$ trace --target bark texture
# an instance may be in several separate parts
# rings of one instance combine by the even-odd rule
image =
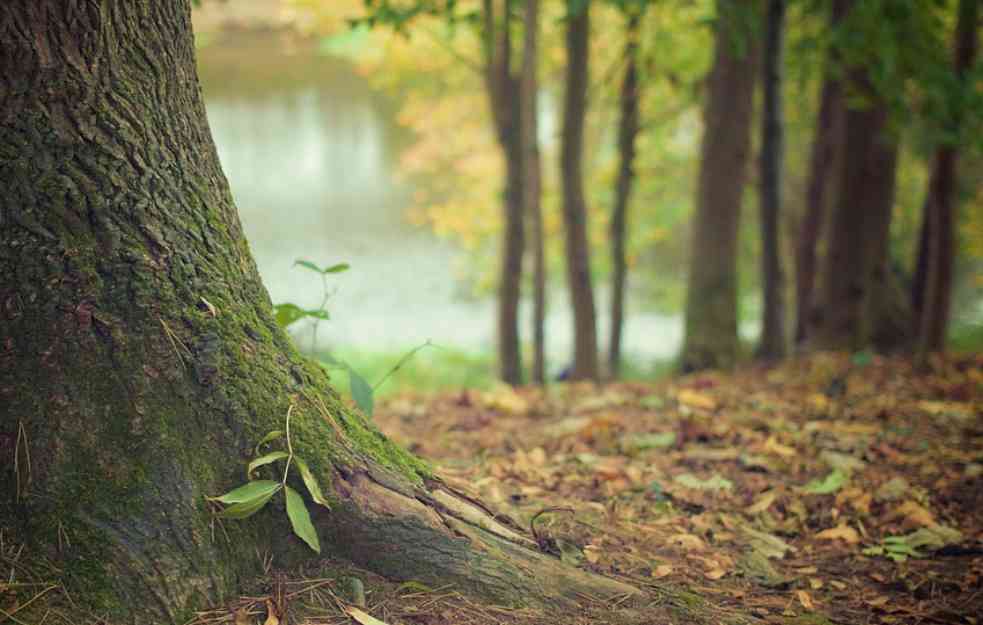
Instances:
[[[544,385],[546,364],[545,352],[546,269],[544,248],[545,244],[544,226],[541,204],[541,161],[538,137],[538,83],[537,74],[539,54],[539,0],[526,0],[520,92],[521,104],[521,123],[523,147],[524,197],[524,209],[530,228],[533,263],[533,348],[532,381],[537,384]]]
[[[785,357],[787,350],[784,297],[785,283],[779,233],[783,155],[782,86],[782,49],[784,33],[785,0],[769,0],[767,6],[763,66],[762,146],[760,177],[760,218],[762,249],[763,316],[761,337],[757,351],[757,357],[767,360],[777,360]]]
[[[589,73],[589,3],[584,3],[579,13],[569,15],[566,33],[566,48],[567,52],[565,104],[563,117],[561,167],[567,275],[574,321],[574,360],[569,376],[571,380],[598,379],[596,318],[587,235],[587,209],[583,187],[583,150],[584,128],[587,106],[587,88]]]
[[[280,566],[312,555],[291,533],[282,506],[273,504],[245,522],[216,521],[205,497],[225,492],[243,482],[244,464],[265,432],[280,428],[290,405],[293,449],[310,464],[333,508],[315,511],[314,520],[325,548],[389,577],[447,584],[508,604],[571,603],[579,593],[610,595],[633,590],[612,580],[591,577],[537,551],[524,533],[435,479],[423,463],[400,449],[336,397],[323,370],[301,358],[272,318],[270,301],[254,266],[208,128],[197,78],[188,0],[123,1],[17,0],[0,4],[0,220],[0,431],[3,441],[17,440],[15,452],[0,459],[0,523],[6,543],[23,545],[33,562],[49,562],[73,597],[70,622],[185,623],[195,608],[227,599],[260,564],[256,553],[271,550]],[[47,608],[41,600],[17,617],[40,623]]]
[[[939,147],[934,155],[928,190],[923,209],[923,218],[915,282],[912,291],[916,324],[917,350],[920,355],[944,349],[951,304],[951,296],[956,245],[955,240],[956,211],[954,206],[957,183],[957,168],[958,154],[956,145],[948,144]],[[979,2],[975,0],[960,0],[955,40],[954,67],[961,88],[966,88],[966,75],[973,63],[978,47]],[[955,98],[954,109],[947,129],[955,136],[959,136],[964,96]]]
[[[522,383],[522,374],[518,311],[521,292],[522,265],[525,243],[523,215],[524,195],[523,141],[520,114],[520,79],[512,70],[512,40],[509,27],[508,3],[504,0],[483,0],[484,18],[486,90],[488,95],[498,142],[501,147],[505,163],[506,177],[503,199],[503,217],[504,229],[499,280],[497,331],[500,376],[503,381],[514,385]]]
[[[734,20],[728,18],[739,5],[756,7],[757,3],[744,0],[717,0],[718,17],[713,67],[708,78],[700,167],[690,260],[685,313],[685,338],[681,366],[684,371],[732,366],[737,356],[737,240],[742,196],[749,157],[751,118],[757,59],[750,33],[741,32]]]
[[[817,308],[809,334],[809,343],[821,348],[860,350],[875,343],[886,344],[899,329],[890,327],[890,318],[897,318],[899,311],[891,309],[897,301],[894,279],[889,269],[887,254],[891,211],[893,207],[898,146],[888,127],[889,115],[887,104],[870,91],[869,82],[862,70],[853,70],[849,87],[865,94],[872,104],[862,109],[848,109],[844,115],[844,145],[839,165],[838,182],[831,218],[831,229]]]
[[[620,112],[618,132],[618,146],[620,162],[610,228],[612,263],[611,325],[608,356],[608,372],[611,378],[617,379],[620,373],[622,332],[624,321],[624,306],[627,277],[626,235],[629,203],[634,183],[635,141],[639,130],[638,40],[641,17],[640,12],[631,12],[627,19],[626,30],[625,61],[626,65],[620,93]]]

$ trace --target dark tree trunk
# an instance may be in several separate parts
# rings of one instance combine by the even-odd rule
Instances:
[[[796,252],[796,318],[795,341],[798,345],[805,340],[813,303],[817,258],[817,248],[827,213],[828,191],[831,187],[835,157],[842,133],[840,127],[843,107],[840,82],[833,76],[832,58],[827,60],[827,66],[820,97],[820,104],[812,147],[804,215],[799,231]],[[834,0],[830,18],[830,28],[834,30],[838,26],[848,7],[848,0]]]
[[[958,153],[955,145],[947,144],[939,147],[935,153],[927,196],[924,205],[915,283],[912,290],[916,324],[917,350],[920,356],[944,349],[951,302],[952,279],[955,254],[955,214],[954,199],[956,186]],[[953,65],[961,85],[965,87],[967,72],[972,65],[978,45],[979,0],[960,0]],[[958,102],[948,128],[953,135],[958,136],[963,113],[962,104]]]
[[[639,130],[638,45],[638,33],[641,15],[638,11],[630,13],[627,19],[625,55],[626,65],[620,96],[620,115],[618,133],[618,143],[620,160],[615,199],[610,228],[613,274],[612,278],[611,327],[608,356],[609,376],[616,380],[620,373],[622,336],[627,273],[627,264],[625,239],[627,227],[629,202],[634,182],[635,140]]]
[[[569,379],[598,379],[598,372],[595,309],[586,226],[587,210],[583,188],[582,160],[584,127],[587,105],[589,38],[589,3],[585,3],[579,13],[569,15],[566,33],[567,63],[566,68],[566,86],[562,138],[561,170],[563,194],[563,214],[566,233],[565,244],[568,282],[574,319],[574,360]]]
[[[503,219],[504,229],[499,280],[497,337],[500,374],[502,380],[513,385],[522,383],[521,355],[518,316],[524,249],[524,231],[523,208],[524,203],[523,180],[524,174],[522,162],[523,144],[520,114],[519,80],[512,72],[512,45],[508,20],[507,1],[484,0],[484,25],[486,86],[497,138],[502,151],[506,169],[506,180],[503,198]]]
[[[282,506],[274,504],[244,522],[225,521],[219,531],[206,498],[242,483],[244,465],[263,434],[282,427],[292,405],[292,449],[309,463],[333,508],[314,510],[314,523],[327,550],[390,577],[447,585],[506,604],[570,602],[580,594],[614,596],[626,586],[587,575],[537,551],[533,541],[438,481],[420,461],[395,446],[333,393],[323,369],[301,358],[272,318],[271,304],[253,263],[209,132],[194,63],[188,0],[74,2],[69,0],[7,0],[0,7],[0,247],[0,441],[19,441],[0,461],[0,522],[5,544],[23,546],[26,566],[47,564],[73,599],[62,622],[100,620],[120,624],[185,623],[195,608],[227,599],[258,566],[257,552],[272,551],[279,566],[309,555],[291,534]],[[56,621],[57,591],[17,613],[24,622]]]
[[[763,106],[760,189],[760,216],[762,247],[763,314],[762,333],[757,352],[758,357],[767,360],[778,360],[786,357],[787,341],[785,329],[784,280],[779,237],[779,219],[781,207],[781,185],[783,150],[782,105],[781,98],[782,82],[781,67],[785,6],[785,0],[768,0],[763,61]]]
[[[882,311],[895,304],[896,298],[888,295],[893,292],[893,276],[889,271],[887,254],[890,219],[893,204],[898,147],[888,128],[889,111],[885,102],[870,91],[866,77],[860,69],[851,73],[852,88],[863,92],[871,103],[866,109],[848,109],[844,115],[844,143],[839,165],[838,182],[831,218],[831,229],[817,308],[809,334],[809,343],[821,348],[858,350],[871,346],[875,342],[884,345],[896,331],[879,325],[890,320],[891,315],[883,315]]]
[[[538,82],[537,78],[539,25],[539,0],[526,0],[524,32],[524,47],[520,89],[521,109],[520,114],[523,140],[524,206],[531,232],[533,257],[533,337],[534,348],[532,378],[536,384],[545,384],[545,356],[546,267],[545,263],[543,218],[541,206],[541,162],[538,138],[537,105]]]
[[[714,62],[708,80],[700,168],[690,261],[685,314],[685,340],[681,362],[683,371],[732,366],[737,356],[737,240],[742,196],[749,156],[753,91],[758,57],[752,46],[738,46],[737,41],[742,36],[746,43],[751,34],[738,32],[739,27],[733,20],[719,19],[717,23]],[[736,0],[717,0],[718,15],[726,19],[739,5],[756,7],[756,3]]]

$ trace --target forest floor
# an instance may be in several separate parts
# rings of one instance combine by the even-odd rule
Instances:
[[[570,545],[563,555],[580,566],[654,592],[668,587],[709,605],[719,617],[700,622],[804,623],[983,623],[983,355],[932,361],[928,370],[916,374],[910,360],[826,354],[770,368],[748,366],[732,374],[698,374],[651,384],[558,384],[546,388],[502,389],[388,398],[378,407],[375,420],[385,433],[433,463],[442,479],[528,526],[540,541]],[[394,585],[364,573],[368,594],[365,611],[386,623],[433,625],[476,623],[684,623],[687,619],[636,613],[622,606],[596,605],[571,618],[502,610],[473,603],[449,589],[433,589],[414,583]],[[374,622],[345,616],[336,585],[324,614],[309,623]],[[335,582],[309,579],[277,592],[311,597]]]

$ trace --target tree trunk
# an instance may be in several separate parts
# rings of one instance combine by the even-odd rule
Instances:
[[[292,449],[310,465],[333,509],[317,509],[312,517],[326,549],[391,578],[446,584],[505,604],[547,604],[575,601],[578,593],[611,596],[631,588],[566,567],[538,551],[530,538],[444,485],[420,461],[394,445],[334,394],[323,369],[301,358],[271,317],[271,304],[253,263],[209,132],[197,78],[188,0],[124,1],[78,4],[61,0],[9,0],[0,5],[0,186],[0,412],[0,442],[16,442],[0,464],[0,524],[6,545],[23,545],[26,566],[50,566],[73,599],[65,623],[98,619],[113,623],[183,623],[197,607],[226,600],[259,565],[256,553],[271,550],[280,566],[310,555],[291,535],[282,506],[273,504],[247,521],[217,521],[205,498],[239,485],[254,445],[270,430],[282,429],[290,405]],[[54,592],[17,614],[28,622],[40,622]]]
[[[881,335],[877,343],[884,344],[889,338],[877,321],[889,321],[881,312],[897,298],[891,297],[893,277],[888,268],[888,240],[891,211],[893,206],[898,147],[888,128],[889,111],[886,103],[870,90],[868,80],[861,69],[851,72],[852,88],[864,93],[871,103],[866,109],[848,109],[844,115],[844,143],[839,165],[838,183],[832,217],[829,243],[824,265],[819,303],[809,334],[810,343],[820,348],[859,350],[873,345],[875,330]]]
[[[681,366],[684,371],[732,366],[737,356],[737,241],[740,210],[750,148],[750,132],[757,55],[752,46],[738,46],[741,37],[746,43],[752,34],[739,32],[739,26],[727,18],[739,5],[756,6],[753,2],[734,0],[717,0],[718,15],[714,61],[708,80],[700,168],[690,261],[685,314],[685,338]]]
[[[521,112],[521,128],[523,141],[524,201],[525,214],[529,222],[532,240],[533,262],[533,333],[534,351],[532,373],[533,382],[541,385],[545,383],[545,324],[546,290],[545,240],[541,200],[541,162],[538,138],[537,105],[538,82],[537,78],[539,23],[539,0],[526,0],[524,32],[524,46],[520,90]]]
[[[497,138],[502,150],[506,169],[506,181],[503,197],[503,233],[498,299],[498,356],[501,380],[514,385],[522,383],[521,355],[518,318],[524,248],[523,207],[524,203],[522,154],[523,146],[519,99],[519,81],[511,72],[512,45],[508,20],[508,3],[504,1],[484,0],[484,21],[486,88]]]
[[[596,319],[586,227],[587,211],[583,188],[582,160],[584,127],[587,105],[587,88],[589,72],[589,3],[584,3],[579,12],[568,15],[566,35],[567,58],[565,103],[562,134],[561,167],[567,274],[574,320],[574,361],[569,376],[571,380],[598,379]]]
[[[805,205],[805,214],[800,227],[796,251],[796,316],[795,343],[800,344],[805,340],[813,303],[817,258],[817,245],[823,233],[823,226],[827,213],[828,191],[831,187],[833,170],[838,146],[842,135],[840,128],[843,107],[840,81],[836,79],[831,66],[834,53],[830,52],[821,91],[819,109],[812,147]],[[848,9],[848,0],[834,0],[830,16],[830,29],[835,30]]]
[[[614,207],[610,227],[613,275],[612,280],[611,325],[608,358],[609,376],[616,380],[620,375],[622,333],[624,320],[624,306],[627,271],[626,247],[625,243],[628,207],[634,181],[635,140],[639,130],[638,47],[638,33],[641,15],[638,11],[632,11],[627,18],[625,52],[626,66],[620,94],[620,116],[618,132],[618,141],[620,160]]]
[[[763,106],[760,189],[762,253],[763,309],[762,333],[757,352],[758,357],[767,360],[778,360],[785,357],[787,350],[787,340],[785,331],[784,274],[782,266],[779,233],[779,218],[781,207],[781,187],[783,148],[783,136],[781,103],[782,78],[781,65],[785,7],[785,0],[769,0],[767,10],[763,64]]]
[[[955,254],[955,215],[954,198],[956,186],[958,153],[955,144],[946,144],[939,147],[935,153],[927,196],[924,202],[922,228],[917,265],[916,282],[913,288],[918,353],[923,358],[928,352],[944,350],[951,302],[952,279]],[[972,65],[978,46],[977,28],[979,8],[978,0],[960,0],[959,7],[954,58],[955,71],[961,86],[965,89],[967,72]],[[957,104],[948,128],[953,136],[958,136],[963,112],[961,102]]]

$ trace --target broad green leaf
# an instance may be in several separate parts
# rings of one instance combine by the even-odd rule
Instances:
[[[210,500],[228,504],[247,502],[266,495],[272,495],[281,486],[280,482],[269,480],[255,480],[241,486],[225,494],[218,497],[208,498]]]
[[[311,309],[303,311],[305,317],[314,318],[326,321],[330,319],[330,315],[328,311],[322,308],[323,309]]]
[[[349,270],[351,266],[347,263],[339,263],[326,268],[323,271],[324,274],[333,273],[340,273]]]
[[[261,495],[253,499],[236,503],[224,509],[219,515],[220,517],[234,519],[244,519],[256,513],[266,505],[276,492],[283,486],[279,483],[275,483],[275,488],[269,492]]]
[[[320,553],[320,547],[318,538],[305,503],[300,495],[289,486],[285,487],[286,508],[294,533],[310,546],[315,552]]]
[[[247,468],[247,477],[252,475],[253,471],[257,468],[274,462],[281,459],[289,457],[288,453],[281,451],[274,451],[257,458],[250,462]]]
[[[258,454],[261,446],[274,440],[281,438],[283,435],[283,431],[277,430],[273,430],[265,435],[257,444],[254,453]]]
[[[284,328],[297,321],[307,316],[304,310],[292,303],[283,303],[274,306],[274,315],[278,326]]]
[[[367,416],[372,417],[374,406],[374,391],[367,381],[353,369],[349,367],[350,381],[350,388],[353,399],[358,406]]]
[[[330,506],[324,497],[317,481],[306,462],[300,458],[295,456],[294,461],[300,472],[304,483],[313,500],[317,503],[329,509]]]
[[[296,259],[294,265],[295,266],[300,266],[308,269],[318,273],[322,273],[321,268],[313,262],[302,259]]]
[[[831,494],[840,490],[848,480],[847,474],[837,469],[833,471],[822,480],[813,480],[804,487],[804,492],[811,494]]]

